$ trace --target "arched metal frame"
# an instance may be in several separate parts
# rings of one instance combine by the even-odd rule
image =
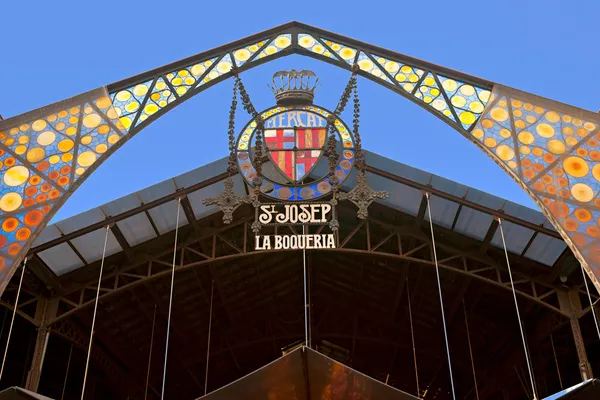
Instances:
[[[238,73],[278,58],[293,54],[305,55],[349,70],[358,63],[360,75],[384,86],[424,108],[451,126],[485,152],[529,194],[563,237],[596,286],[600,291],[600,225],[600,163],[600,118],[598,114],[510,88],[300,23],[292,22],[75,97],[0,122],[0,173],[3,179],[0,185],[0,295],[38,235],[54,214],[85,179],[105,160],[131,137],[171,109],[204,90]]]

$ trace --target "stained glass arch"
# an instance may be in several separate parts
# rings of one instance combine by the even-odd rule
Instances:
[[[360,75],[386,87],[417,104],[445,122],[479,147],[520,185],[538,205],[562,236],[600,291],[600,115],[540,97],[297,22],[292,22],[77,96],[0,122],[0,253],[0,295],[38,235],[55,213],[84,180],[105,160],[129,139],[171,109],[204,90],[243,71],[291,54],[305,55],[350,70],[358,64]]]

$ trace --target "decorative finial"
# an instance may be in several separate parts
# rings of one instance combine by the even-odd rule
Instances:
[[[276,99],[278,105],[297,105],[312,104],[314,99],[314,94],[318,80],[314,72],[307,70],[298,71],[293,69],[289,71],[279,71],[274,74],[272,80],[274,86],[269,86],[275,95]]]

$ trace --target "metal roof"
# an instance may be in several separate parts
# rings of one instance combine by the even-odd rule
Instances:
[[[226,177],[227,158],[219,160],[48,226],[43,230],[34,243],[30,254],[36,254],[57,275],[62,275],[100,259],[102,254],[106,224],[115,222],[120,238],[115,237],[115,228],[109,231],[106,254],[111,255],[122,251],[124,247],[137,245],[175,229],[176,199],[184,193],[188,198],[195,218],[199,219],[217,211],[215,206],[206,207],[202,203],[202,199],[215,196],[223,190],[222,180]],[[568,246],[541,212],[375,154],[367,151],[368,173],[368,183],[374,190],[385,190],[391,195],[380,203],[417,217],[425,190],[431,193],[431,207],[433,223],[440,226],[482,241],[489,230],[495,216],[502,217],[508,251],[552,267]],[[241,177],[237,174],[234,178],[236,191],[240,194],[245,194],[245,188]],[[500,234],[497,230],[491,240],[493,246],[502,247]],[[354,186],[355,178],[352,174],[341,189],[346,190]],[[182,211],[179,218],[180,227],[190,222]],[[325,165],[317,166],[312,173],[322,175]]]

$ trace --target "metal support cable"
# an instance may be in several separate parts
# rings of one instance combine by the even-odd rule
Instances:
[[[556,366],[558,377],[561,389],[563,389],[563,385],[562,378],[560,372],[559,365],[557,357],[553,340],[553,336],[551,333],[550,337],[551,345]]]
[[[442,318],[447,356],[453,399],[456,400],[452,368],[450,354],[445,315],[443,303],[443,298],[441,288],[441,283],[436,249],[435,242],[432,219],[431,213],[430,198],[429,193],[425,193],[427,201],[427,205],[430,227],[432,242],[433,252],[436,269],[436,273],[440,303],[440,306]]]
[[[212,319],[213,308],[214,290],[214,279],[211,285],[211,298],[210,302],[209,321],[209,326],[207,344],[206,368],[205,375],[205,380],[204,395],[208,394],[207,393],[208,376],[209,366],[210,347],[211,341]]]
[[[597,318],[596,316],[594,303],[592,301],[590,292],[585,271],[584,270],[582,265],[581,269],[589,301],[595,324],[595,325],[599,339],[600,339],[600,330]]]
[[[527,364],[528,371],[533,395],[533,400],[537,400],[537,396],[529,354],[528,348],[526,342],[521,318],[512,275],[508,254],[505,238],[503,230],[502,220],[498,217],[499,226],[506,259],[509,274],[513,296],[515,306],[519,324],[523,347]]]
[[[1,381],[3,374],[4,369],[9,346],[12,332],[14,324],[15,317],[18,307],[18,305],[24,274],[27,262],[27,258],[25,258],[23,264],[18,288],[14,307],[13,308],[13,312],[8,334],[7,341],[1,366],[0,371],[0,381]]]
[[[476,372],[474,364],[474,360],[473,356],[469,330],[468,319],[467,313],[465,305],[464,298],[463,297],[462,302],[463,310],[465,319],[465,323],[467,335],[469,350],[472,369],[474,382],[474,386],[476,395],[476,399],[479,400],[479,396],[477,383]]]
[[[102,279],[106,252],[107,243],[110,227],[108,224],[106,227],[105,237],[102,256],[96,295],[94,307],[90,338],[87,355],[86,365],[84,373],[83,384],[81,394],[81,400],[84,400],[89,365],[94,334],[95,334],[95,325],[97,313],[97,309]]]
[[[157,309],[157,305],[155,303],[152,325],[151,341],[150,344],[149,355],[148,362],[147,375],[144,398],[146,400],[147,398],[148,389],[150,376],[151,367],[151,363],[153,350],[154,335]]]
[[[181,205],[181,197],[179,197],[177,206],[176,223],[174,244],[173,257],[172,268],[171,281],[169,303],[168,316],[166,338],[165,353],[163,371],[163,378],[161,392],[161,400],[164,400],[166,381],[166,376],[168,355],[169,341],[171,321],[172,307],[173,294],[175,271],[175,267],[177,251],[179,220]]]
[[[66,387],[67,384],[70,367],[73,349],[73,344],[71,343],[70,349],[65,376],[63,384],[63,387],[61,396],[61,400],[63,400],[65,395]]]
[[[304,305],[305,327],[305,347],[309,347],[308,323],[309,304],[307,297],[307,278],[306,255],[306,251],[303,247],[303,271],[304,293],[304,301],[305,307]],[[305,233],[305,225],[303,225],[302,230],[303,236]]]
[[[413,323],[412,314],[411,298],[410,293],[408,277],[407,276],[406,282],[408,302],[409,318],[410,323],[411,335],[413,355],[416,382],[417,390],[417,397],[421,398],[420,397],[420,388],[418,375],[418,371],[416,351]]]

